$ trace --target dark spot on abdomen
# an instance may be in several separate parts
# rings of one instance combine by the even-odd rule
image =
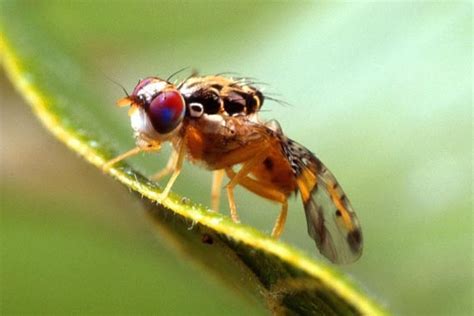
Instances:
[[[265,167],[268,171],[272,171],[273,169],[274,164],[272,159],[268,157],[263,161],[263,163]]]

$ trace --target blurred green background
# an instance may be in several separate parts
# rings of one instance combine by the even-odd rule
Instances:
[[[404,315],[467,315],[473,312],[472,186],[472,4],[468,2],[293,3],[247,2],[90,2],[84,1],[2,2],[3,18],[21,13],[25,20],[8,22],[41,27],[65,51],[93,69],[99,69],[104,75],[90,79],[108,101],[103,111],[124,128],[108,136],[121,152],[134,145],[126,113],[112,106],[123,92],[105,77],[109,76],[131,90],[139,78],[151,75],[166,76],[187,65],[207,74],[231,71],[266,82],[263,90],[291,104],[287,106],[269,101],[264,104],[262,118],[279,120],[286,134],[311,149],[336,175],[357,210],[365,236],[364,256],[355,265],[340,267],[393,312]],[[1,233],[0,310],[2,314],[29,313],[132,314],[143,313],[212,315],[229,314],[265,314],[265,310],[247,301],[214,278],[178,256],[153,234],[137,200],[128,190],[83,161],[47,133],[1,73]],[[237,198],[242,221],[270,232],[279,208],[240,189]],[[188,164],[173,190],[197,202],[209,204],[210,173]],[[303,210],[298,200],[292,203],[284,239],[318,258],[312,240],[307,236]],[[166,151],[158,157],[148,156],[132,159],[132,164],[149,175],[166,163]],[[222,212],[228,212],[224,198]]]

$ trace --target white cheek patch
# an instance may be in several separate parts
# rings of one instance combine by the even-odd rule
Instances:
[[[166,87],[167,83],[163,81],[156,81],[158,82],[153,82],[144,86],[144,87],[137,92],[137,95],[140,96],[144,97],[147,102],[151,102],[152,97],[159,93],[161,91]]]
[[[138,108],[130,115],[131,125],[133,130],[136,138],[136,144],[141,147],[145,147],[153,143],[159,143],[172,140],[180,130],[181,125],[180,125],[172,131],[166,134],[161,134],[156,131],[153,126],[149,119],[147,114],[143,108]]]
[[[142,134],[149,135],[149,136],[156,135],[156,132],[153,127],[144,109],[142,108],[137,108],[132,114],[130,117],[132,129],[138,134]]]

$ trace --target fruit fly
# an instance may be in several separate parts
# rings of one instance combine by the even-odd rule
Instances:
[[[166,198],[180,172],[185,158],[200,164],[213,172],[213,184],[211,190],[211,206],[217,212],[220,196],[220,192],[224,174],[230,179],[226,188],[231,217],[234,222],[239,222],[234,196],[234,188],[239,185],[264,198],[278,203],[282,206],[271,235],[278,239],[284,228],[288,210],[288,198],[294,193],[300,193],[305,212],[308,232],[322,254],[334,263],[350,263],[358,259],[362,252],[362,235],[358,219],[347,197],[333,175],[320,160],[306,148],[284,135],[278,123],[274,120],[266,122],[259,119],[258,115],[264,101],[264,95],[247,80],[231,78],[219,75],[213,76],[192,76],[178,83],[152,76],[138,82],[132,93],[116,102],[118,106],[129,106],[129,114],[136,141],[136,147],[104,164],[104,171],[122,160],[142,152],[158,152],[164,142],[172,143],[172,153],[166,167],[152,177],[156,180],[171,174],[167,184],[161,194],[160,199]]]

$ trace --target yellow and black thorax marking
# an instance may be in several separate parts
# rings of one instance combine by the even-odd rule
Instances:
[[[240,115],[248,115],[258,112],[262,105],[264,100],[263,94],[257,88],[253,87],[250,81],[245,79],[235,79],[218,76],[205,76],[201,77],[192,77],[185,80],[178,85],[178,88],[189,107],[189,105],[196,104],[202,105],[203,114],[222,114],[231,116]],[[191,116],[189,112],[186,115]]]

